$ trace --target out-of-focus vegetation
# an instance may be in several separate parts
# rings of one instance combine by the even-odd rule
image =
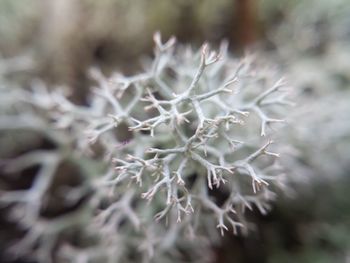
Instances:
[[[297,105],[290,121],[293,125],[278,140],[286,140],[292,143],[294,149],[285,149],[289,158],[285,164],[295,179],[294,186],[289,197],[278,201],[271,214],[265,217],[250,214],[257,225],[256,231],[245,237],[227,237],[224,244],[215,248],[217,262],[346,262],[350,261],[350,204],[348,194],[350,170],[350,3],[346,0],[259,0],[234,1],[229,0],[175,1],[153,0],[144,1],[114,0],[59,0],[55,1],[35,0],[0,0],[0,55],[5,60],[19,55],[27,58],[26,74],[10,74],[7,78],[20,81],[22,85],[28,85],[33,78],[39,78],[51,84],[65,84],[73,89],[72,99],[81,104],[89,104],[89,80],[86,73],[90,66],[97,65],[108,75],[115,70],[121,70],[129,74],[140,70],[142,66],[139,62],[143,56],[151,54],[153,33],[158,29],[165,38],[173,34],[182,42],[198,46],[205,40],[217,45],[223,39],[229,39],[232,54],[236,55],[249,48],[257,50],[260,54],[283,68],[289,81],[295,88]],[[1,236],[2,241],[8,237]]]

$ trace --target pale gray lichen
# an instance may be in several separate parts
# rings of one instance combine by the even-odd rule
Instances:
[[[203,262],[210,259],[207,246],[216,239],[215,225],[223,235],[227,229],[236,233],[241,229],[245,231],[250,227],[243,214],[245,209],[258,208],[262,214],[268,211],[270,201],[274,199],[276,187],[285,187],[285,175],[278,163],[278,154],[270,151],[272,140],[267,125],[283,122],[285,106],[291,104],[286,98],[286,85],[276,69],[265,65],[251,55],[237,61],[228,55],[226,43],[221,44],[219,53],[209,50],[206,43],[197,54],[187,47],[175,47],[175,38],[163,43],[159,33],[154,35],[155,46],[153,62],[145,64],[146,72],[130,77],[117,73],[108,78],[96,69],[91,69],[91,75],[97,84],[92,93],[89,106],[78,106],[69,101],[63,89],[49,91],[41,82],[34,82],[31,90],[2,88],[9,96],[7,108],[0,119],[0,130],[32,130],[41,132],[54,140],[58,148],[48,152],[33,151],[4,165],[7,170],[14,166],[20,170],[25,164],[39,162],[43,167],[38,173],[34,184],[27,189],[19,191],[5,191],[0,198],[1,202],[20,207],[24,213],[22,222],[27,234],[22,241],[26,246],[16,245],[23,254],[31,250],[39,261],[53,257],[65,262],[88,262],[93,261],[124,262],[133,260],[145,262],[170,262],[175,258]],[[74,202],[86,195],[87,189],[94,188],[94,193],[81,209],[55,219],[41,221],[40,208],[45,203],[52,179],[60,161],[67,158],[80,159],[96,159],[105,171],[85,178],[82,185],[63,189],[67,193],[62,202]],[[100,240],[95,246],[80,246],[64,240],[63,233],[77,226],[82,227],[85,233],[100,235]],[[77,164],[86,168],[86,162]]]

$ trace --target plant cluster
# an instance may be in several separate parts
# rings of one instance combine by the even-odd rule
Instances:
[[[49,262],[54,259],[60,262],[126,262],[131,261],[154,262],[170,262],[176,258],[182,261],[201,262],[210,260],[209,249],[202,250],[217,238],[216,227],[223,236],[225,231],[246,232],[251,226],[244,216],[244,210],[257,208],[262,213],[266,213],[277,189],[285,186],[286,178],[271,140],[270,124],[282,123],[286,108],[291,102],[286,99],[287,88],[277,69],[266,65],[250,54],[239,61],[228,56],[226,42],[221,45],[219,53],[210,50],[205,43],[199,52],[194,53],[189,47],[175,47],[174,37],[163,44],[159,33],[154,36],[155,45],[153,61],[145,61],[145,72],[130,77],[117,73],[107,78],[97,69],[92,69],[90,74],[97,84],[92,90],[89,106],[76,105],[69,101],[64,89],[49,90],[40,82],[34,81],[30,89],[11,87],[8,83],[0,88],[2,96],[0,128],[2,134],[1,189],[0,201],[11,221],[16,223],[18,241],[9,249],[12,255],[31,256],[39,262]]]

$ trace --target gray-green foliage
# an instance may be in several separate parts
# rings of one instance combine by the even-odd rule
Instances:
[[[268,55],[287,68],[286,72],[292,85],[295,87],[298,104],[290,118],[290,128],[283,135],[283,140],[288,141],[297,150],[289,160],[288,166],[293,178],[298,178],[303,182],[307,179],[337,179],[339,175],[344,175],[344,171],[349,168],[348,162],[350,139],[349,135],[350,123],[348,117],[350,113],[350,76],[349,27],[350,23],[349,16],[350,6],[348,1],[339,0],[335,1],[302,1],[286,15],[286,21],[278,26],[271,34],[271,40],[275,43],[276,51]],[[293,39],[298,41],[289,41]]]

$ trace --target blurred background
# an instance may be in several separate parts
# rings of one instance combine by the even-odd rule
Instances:
[[[226,235],[223,244],[213,248],[216,256],[215,262],[272,262],[350,262],[350,50],[350,0],[344,0],[138,0],[0,0],[0,75],[27,86],[29,79],[39,78],[52,85],[66,85],[72,89],[71,99],[78,104],[88,104],[89,86],[87,71],[91,66],[99,66],[107,76],[114,71],[132,74],[141,70],[140,62],[146,56],[152,56],[153,32],[160,31],[165,39],[173,35],[182,43],[198,47],[207,40],[213,47],[228,39],[232,56],[240,56],[249,51],[257,52],[280,67],[295,90],[296,105],[290,117],[291,128],[286,129],[279,140],[287,142],[293,149],[292,154],[285,158],[285,165],[292,176],[292,190],[277,200],[270,214],[264,216],[254,213],[248,215],[256,224],[256,230],[246,237]]]

